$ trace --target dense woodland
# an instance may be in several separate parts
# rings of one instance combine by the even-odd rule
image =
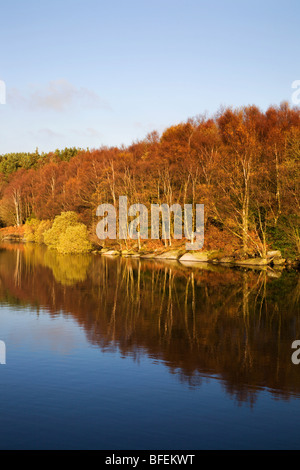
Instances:
[[[47,154],[33,153],[8,154],[0,156],[0,221],[2,226],[21,226],[32,218],[51,221],[62,212],[72,211],[77,213],[80,221],[88,227],[91,240],[96,241],[95,230],[98,220],[96,209],[101,203],[111,203],[118,207],[118,196],[127,196],[129,203],[157,204],[205,204],[205,248],[221,250],[241,256],[254,255],[265,256],[268,249],[280,249],[286,257],[299,258],[300,250],[300,235],[299,231],[300,203],[299,187],[300,175],[300,110],[283,103],[278,107],[272,106],[265,113],[253,106],[236,109],[223,109],[213,117],[199,116],[168,128],[160,135],[155,131],[129,146],[81,150],[73,148]],[[168,246],[175,242],[170,240]]]

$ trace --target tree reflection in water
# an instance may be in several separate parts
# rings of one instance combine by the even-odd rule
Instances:
[[[278,398],[285,399],[300,393],[300,371],[291,361],[291,344],[296,339],[300,339],[300,277],[297,271],[247,270],[228,268],[200,263],[194,266],[184,266],[177,262],[164,262],[92,256],[64,256],[35,245],[3,245],[0,254],[0,302],[12,305],[26,305],[46,309],[50,315],[71,314],[85,331],[89,341],[103,350],[112,349],[119,350],[122,355],[129,355],[135,359],[142,354],[164,362],[172,373],[193,386],[200,386],[203,379],[212,375],[220,377],[226,391],[241,402],[254,403],[260,390],[267,388]]]

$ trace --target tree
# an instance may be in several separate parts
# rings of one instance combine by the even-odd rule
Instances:
[[[59,244],[60,236],[65,233],[67,229],[78,224],[78,216],[76,213],[69,211],[62,214],[56,217],[51,228],[44,233],[44,238],[45,244],[51,248],[56,249]]]
[[[81,254],[90,252],[92,250],[92,246],[88,239],[88,235],[87,228],[84,224],[76,224],[76,225],[68,227],[65,232],[60,235],[57,247],[57,252],[64,254]]]

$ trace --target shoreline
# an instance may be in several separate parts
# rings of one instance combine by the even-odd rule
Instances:
[[[91,252],[96,255],[112,257],[120,257],[146,260],[169,261],[176,261],[186,266],[200,266],[203,264],[219,265],[225,267],[236,267],[261,269],[268,268],[275,268],[279,269],[292,268],[298,270],[300,269],[300,260],[292,260],[283,258],[279,250],[267,252],[267,258],[255,257],[244,259],[236,259],[232,256],[222,256],[222,253],[215,251],[207,251],[203,250],[198,252],[171,249],[163,252],[148,252],[146,253],[130,252],[126,250],[103,249],[101,250]]]
[[[285,259],[279,250],[274,250],[267,252],[266,258],[258,257],[250,257],[243,259],[234,257],[234,255],[225,255],[221,252],[216,250],[206,251],[207,250],[195,251],[187,251],[184,249],[175,249],[148,251],[143,251],[139,252],[132,250],[118,250],[111,248],[93,249],[89,254],[100,256],[115,257],[119,257],[137,259],[163,261],[176,261],[183,265],[193,267],[199,267],[204,264],[216,265],[233,268],[239,267],[244,268],[263,269],[268,268],[281,270],[284,269],[291,269],[300,270],[300,259]],[[0,243],[14,243],[40,245],[40,244],[24,240],[24,236],[10,235],[1,239]]]

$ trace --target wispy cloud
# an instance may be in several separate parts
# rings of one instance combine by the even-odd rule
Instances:
[[[34,110],[48,110],[58,112],[64,112],[75,108],[100,109],[111,109],[109,103],[101,98],[97,93],[84,87],[78,88],[68,81],[64,79],[57,80],[51,81],[44,86],[30,85],[28,92],[22,92],[17,89],[11,89],[8,93],[8,102],[14,106]]]
[[[43,128],[34,132],[30,132],[30,136],[31,135],[35,137],[40,137],[50,139],[55,139],[64,137],[63,135],[48,128]]]
[[[71,130],[72,134],[74,134],[82,137],[95,138],[99,139],[99,138],[103,137],[102,133],[101,133],[97,130],[93,128],[88,128],[84,129],[80,129],[82,130],[74,129]]]

